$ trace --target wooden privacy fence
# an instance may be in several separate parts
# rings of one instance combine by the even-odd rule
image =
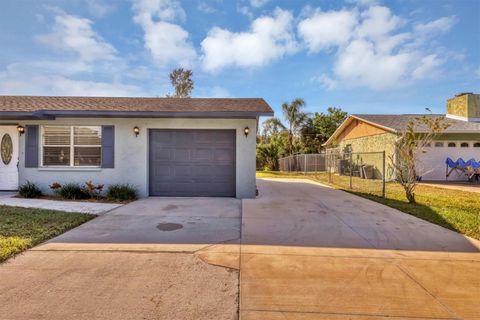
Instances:
[[[326,158],[324,153],[319,154],[299,154],[285,157],[279,159],[279,170],[286,172],[313,172],[326,171]]]

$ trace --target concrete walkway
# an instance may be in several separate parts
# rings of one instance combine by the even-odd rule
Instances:
[[[449,189],[460,191],[463,191],[480,193],[480,183],[476,182],[472,183],[466,182],[421,182],[420,185],[430,186],[438,188]]]
[[[243,204],[243,221],[240,265],[241,275],[240,304],[241,320],[261,319],[374,319],[391,317],[423,319],[447,319],[474,318],[480,316],[480,242],[384,206],[346,193],[303,180],[258,180],[260,196],[257,200],[245,200]]]
[[[61,201],[57,200],[35,199],[16,198],[16,193],[4,193],[0,195],[0,205],[13,206],[29,208],[34,208],[45,209],[69,212],[77,212],[91,214],[101,214],[121,206],[124,204],[114,203],[84,202],[78,201]]]

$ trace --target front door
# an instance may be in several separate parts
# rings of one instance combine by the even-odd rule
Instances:
[[[19,147],[18,134],[15,126],[0,126],[0,190],[17,190],[18,186],[18,169]]]

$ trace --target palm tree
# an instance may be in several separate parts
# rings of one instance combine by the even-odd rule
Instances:
[[[293,153],[293,139],[294,135],[298,133],[298,131],[302,126],[308,117],[308,114],[302,111],[302,109],[305,105],[305,101],[301,98],[297,98],[290,102],[291,103],[286,102],[282,104],[282,110],[285,118],[288,124],[288,151],[290,155]]]

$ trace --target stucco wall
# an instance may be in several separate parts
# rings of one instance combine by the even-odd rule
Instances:
[[[346,145],[350,144],[352,149],[352,153],[373,152],[385,152],[386,179],[389,180],[393,179],[393,168],[391,164],[392,163],[390,157],[393,157],[395,152],[395,147],[394,143],[396,138],[396,135],[392,133],[384,133],[386,134],[381,134],[357,138],[343,140],[340,144],[341,149],[345,148]],[[364,155],[354,155],[354,161],[364,164],[373,165],[376,173],[376,177],[380,179],[383,168],[383,156],[380,154],[366,154]]]
[[[235,129],[237,133],[236,138],[236,198],[254,198],[256,189],[255,166],[255,151],[256,143],[255,139],[256,125],[255,119],[145,119],[81,118],[60,118],[54,121],[25,121],[13,122],[22,126],[31,125],[115,125],[115,168],[111,169],[96,168],[92,169],[72,168],[25,168],[24,164],[25,154],[25,135],[20,136],[20,151],[19,176],[20,184],[28,180],[37,184],[45,191],[49,191],[48,185],[56,181],[61,183],[70,182],[83,183],[89,179],[96,183],[102,183],[107,185],[115,183],[129,183],[137,187],[141,197],[148,196],[148,129]],[[134,125],[140,128],[139,136],[135,137],[133,130]],[[250,129],[249,137],[245,137],[244,129],[247,125]]]

